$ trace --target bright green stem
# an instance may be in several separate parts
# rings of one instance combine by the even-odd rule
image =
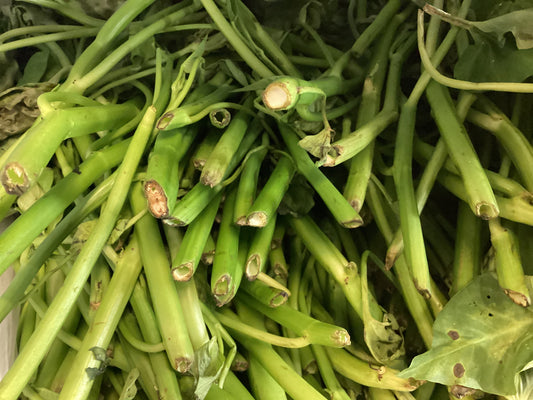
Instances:
[[[0,322],[12,310],[23,297],[24,293],[39,270],[46,260],[59,245],[82,221],[88,214],[101,205],[109,193],[114,182],[115,176],[113,175],[103,182],[82,200],[78,204],[47,236],[46,238],[33,253],[29,261],[19,269],[8,287],[0,297]]]
[[[268,225],[270,220],[274,218],[278,208],[287,190],[295,172],[295,167],[293,161],[288,157],[282,156],[277,163],[272,173],[250,208],[246,218],[246,225],[262,228]]]
[[[257,400],[283,400],[287,399],[285,391],[254,356],[250,356],[249,359],[248,378],[250,382],[252,393]]]
[[[110,47],[118,36],[129,24],[132,20],[153,2],[153,0],[128,0],[126,4],[114,13],[100,29],[95,39],[77,59],[71,70],[66,82],[62,85],[62,89],[67,90],[91,68],[100,60],[104,57]]]
[[[397,120],[398,115],[397,111],[384,109],[369,121],[353,132],[348,136],[337,141],[332,144],[332,149],[323,165],[330,167],[340,164],[350,159],[362,151],[373,142],[376,137],[392,123]]]
[[[179,372],[184,373],[188,371],[194,360],[194,353],[187,329],[181,304],[169,266],[169,262],[156,219],[149,214],[142,217],[135,225],[135,234],[139,242],[144,269],[152,301],[158,324],[169,360],[173,368]],[[133,213],[136,214],[145,209],[146,205],[140,185],[135,185],[130,200]]]
[[[509,198],[496,196],[496,200],[500,210],[500,217],[509,220],[533,226],[533,206],[530,201],[529,197],[516,197]],[[467,196],[467,192],[461,179],[453,174],[441,172],[438,178],[439,182],[457,197],[466,202],[468,198]]]
[[[123,142],[109,148],[93,154],[90,158],[79,166],[79,173],[73,172],[59,182],[20,217],[0,236],[0,252],[2,256],[0,260],[0,272],[4,271],[39,234],[69,205],[102,174],[122,161],[129,142]]]
[[[333,244],[322,230],[308,217],[290,218],[289,221],[291,226],[302,240],[304,244],[318,262],[335,280],[342,288],[347,300],[362,320],[363,315],[361,302],[360,277],[357,272],[357,268],[355,264],[347,261],[337,247]],[[370,301],[373,317],[378,320],[381,320],[382,312],[373,299]]]
[[[70,76],[68,81],[61,87],[63,91],[83,92],[88,88],[99,81],[103,77],[118,63],[128,54],[144,42],[154,36],[153,35],[162,31],[169,26],[177,23],[189,14],[198,10],[199,6],[194,3],[190,5],[170,14],[164,16],[150,25],[133,35],[122,44],[110,53],[97,65],[88,72],[83,72],[81,77],[75,78]]]
[[[171,225],[187,225],[193,221],[217,194],[223,190],[224,186],[224,182],[212,188],[208,186],[198,183],[177,203],[171,215],[165,222]],[[253,123],[241,143],[235,155],[231,160],[224,179],[228,178],[228,175],[233,172],[248,152],[254,142],[261,132],[262,128],[261,124],[257,120],[257,123]]]
[[[482,221],[474,215],[465,203],[461,202],[459,205],[458,211],[455,244],[455,252],[453,268],[452,288],[450,294],[453,295],[463,288],[479,274],[481,263],[481,237]]]
[[[422,295],[427,298],[431,297],[430,277],[421,225],[415,196],[412,172],[412,154],[415,122],[416,116],[416,104],[407,101],[402,108],[398,125],[394,157],[393,174],[399,204],[401,228],[404,242],[406,259],[411,268],[412,276],[415,285]]]
[[[338,349],[330,347],[325,348],[334,369],[340,374],[356,382],[366,386],[401,391],[411,391],[416,389],[417,385],[409,380],[397,377],[397,371],[389,367],[378,365],[372,365],[353,356],[343,349]]]
[[[228,193],[224,203],[222,215],[213,263],[211,279],[211,289],[216,301],[219,306],[226,304],[235,296],[239,287],[244,271],[244,267],[239,258],[239,238],[240,228],[233,223],[233,213],[236,190],[234,189]]]
[[[322,380],[323,380],[328,392],[330,395],[332,400],[350,400],[350,398],[344,389],[339,382],[336,376],[331,363],[323,346],[313,345],[311,347],[315,357]]]
[[[97,131],[109,129],[119,126],[135,116],[137,109],[133,104],[122,104],[120,105],[112,105],[68,108],[50,112],[40,122],[33,125],[24,135],[23,139],[10,154],[0,175],[0,179],[7,193],[20,195],[29,189],[36,181],[43,169],[53,156],[62,141],[69,137],[74,136],[86,135]]]
[[[448,91],[445,87],[435,82],[431,82],[426,89],[426,94],[439,130],[447,146],[449,155],[457,167],[464,181],[472,211],[478,216],[484,219],[490,219],[498,216],[499,210],[490,184],[465,129],[458,116]]]
[[[260,77],[265,78],[271,77],[275,74],[267,68],[261,61],[248,47],[239,35],[225,18],[224,16],[218,8],[213,0],[200,0],[205,9],[223,34],[234,49],[241,57]]]
[[[172,272],[173,278],[177,281],[187,281],[191,279],[198,266],[200,261],[212,229],[219,206],[222,194],[218,194],[189,226],[185,234],[182,242],[172,262]]]
[[[90,296],[90,305],[89,314],[92,322],[95,313],[101,303],[104,294],[108,287],[110,279],[110,271],[108,266],[106,262],[101,258],[97,262],[93,268],[91,272],[90,283],[91,287]]]
[[[163,218],[168,217],[169,213],[174,207],[177,200],[179,185],[179,163],[194,140],[198,131],[197,126],[192,126],[188,128],[179,128],[172,130],[159,132],[152,150],[149,157],[144,186],[144,192],[148,202],[148,207],[153,216],[157,218]]]
[[[250,117],[247,112],[241,110],[233,117],[230,124],[219,139],[217,143],[207,159],[201,173],[200,182],[211,187],[218,185],[227,175],[227,171],[231,164],[232,159],[238,150],[240,144],[249,129]],[[245,101],[245,107],[251,105],[250,101]]]
[[[239,317],[229,310],[222,309],[224,310],[221,312],[215,312],[214,314],[221,323],[229,328],[249,337],[253,338],[272,345],[288,348],[301,348],[309,345],[310,343],[309,339],[305,337],[299,337],[289,338],[282,336],[280,336],[265,332],[264,329],[259,328],[253,324],[244,322]]]
[[[157,386],[155,374],[150,361],[149,355],[136,349],[127,342],[122,335],[118,331],[118,338],[129,363],[131,365],[139,370],[139,382],[141,387],[149,400],[158,400],[159,396],[156,390]],[[140,337],[140,332],[134,320],[130,320],[130,329],[135,330],[138,336]],[[120,385],[119,391],[123,388]],[[181,400],[179,396],[177,400]]]
[[[236,331],[232,331],[237,340],[247,349],[251,356],[256,358],[259,362],[284,390],[290,396],[295,400],[326,400],[323,396],[310,385],[285,361],[281,357],[269,344],[253,339],[241,334]],[[264,324],[258,321],[258,316],[248,311],[244,316],[244,321],[257,328],[264,330]],[[239,314],[243,314],[240,308]]]
[[[90,349],[94,347],[106,349],[113,335],[128,301],[142,266],[140,258],[138,243],[134,238],[125,249],[118,262],[108,288],[94,316],[92,324],[81,345],[70,372],[62,389],[59,399],[85,399],[91,389],[93,382],[85,368],[99,368],[101,361],[96,360]]]
[[[363,222],[360,216],[351,206],[348,202],[333,184],[316,166],[310,158],[306,151],[298,145],[298,140],[296,134],[292,128],[285,124],[279,123],[279,130],[286,144],[299,172],[303,175],[320,196],[337,221],[343,226],[349,228],[354,228],[360,226]]]
[[[433,334],[432,328],[433,324],[433,319],[424,299],[418,291],[415,286],[405,258],[405,255],[401,254],[395,263],[396,275],[402,291],[402,295],[409,310],[414,319],[420,333],[427,348],[431,346]],[[390,220],[384,209],[375,184],[370,182],[368,195],[370,209],[385,240],[390,243],[393,238],[393,232],[389,222]]]
[[[11,369],[0,383],[0,391],[2,400],[15,399],[26,385],[52,343],[69,311],[73,306],[89,275],[92,267],[96,261],[105,245],[126,198],[133,177],[153,127],[156,112],[154,108],[149,108],[134,135],[118,171],[117,177],[112,191],[96,225],[93,229],[70,271],[61,289],[50,306],[46,314],[40,323],[39,330],[35,332],[24,351],[20,353]]]
[[[528,307],[531,303],[531,296],[529,292],[521,262],[517,239],[514,233],[508,228],[503,226],[498,219],[489,221],[491,241],[495,254],[495,261],[499,284],[503,288],[505,292],[515,303],[524,307]]]
[[[241,283],[241,289],[268,307],[278,307],[286,303],[289,296],[288,289],[281,287],[278,282],[264,273],[259,275],[258,279],[253,281],[243,280]],[[262,277],[268,277],[266,282],[260,279]]]
[[[118,328],[121,334],[124,338],[131,346],[140,351],[146,353],[153,353],[162,352],[165,350],[164,346],[162,342],[154,343],[148,343],[143,341],[135,335],[123,318],[119,323]]]
[[[246,225],[246,217],[256,195],[259,173],[263,160],[267,153],[268,137],[265,133],[262,140],[262,147],[258,149],[248,157],[240,176],[234,213],[235,223],[239,225]]]
[[[241,302],[251,307],[291,330],[298,335],[307,338],[311,344],[320,344],[326,346],[343,347],[350,344],[350,338],[348,332],[343,328],[317,320],[286,305],[274,308],[266,306],[256,299],[246,293],[239,292],[238,296]]]
[[[531,166],[533,163],[533,149],[529,141],[524,135],[507,117],[504,113],[497,109],[495,105],[482,96],[477,102],[481,107],[484,113],[472,109],[468,114],[467,119],[476,125],[493,133],[496,138],[500,142],[515,166],[526,188],[533,193],[533,172]]]

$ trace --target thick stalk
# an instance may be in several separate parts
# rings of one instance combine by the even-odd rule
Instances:
[[[187,372],[194,360],[194,353],[187,329],[181,304],[169,266],[169,262],[156,219],[149,214],[144,216],[135,224],[135,234],[138,240],[147,281],[154,309],[169,361],[174,369],[182,373]],[[140,185],[135,185],[130,200],[133,213],[136,214],[144,210],[146,206]]]

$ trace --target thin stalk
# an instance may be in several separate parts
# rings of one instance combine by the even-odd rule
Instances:
[[[500,211],[500,217],[509,220],[533,226],[533,207],[528,198],[519,197],[505,198],[507,197],[496,196],[496,200]],[[451,192],[457,197],[466,202],[468,198],[466,190],[463,183],[460,178],[452,174],[442,171],[439,175],[438,180],[447,190]]]
[[[246,348],[251,355],[256,358],[259,362],[284,390],[292,398],[296,400],[326,400],[323,396],[310,385],[286,363],[274,349],[268,344],[258,340],[247,337],[235,331],[232,331],[237,340]],[[241,307],[239,311],[244,320],[259,329],[264,330],[264,324],[256,317],[259,317],[249,310],[243,315],[246,308]]]
[[[524,307],[528,307],[531,303],[531,296],[528,288],[526,284],[526,279],[521,262],[517,239],[515,235],[509,228],[502,226],[499,219],[489,221],[491,241],[495,254],[495,260],[498,282],[505,292],[515,303]]]
[[[115,331],[142,267],[137,240],[133,238],[122,254],[116,267],[108,289],[98,309],[95,314],[90,328],[83,340],[70,372],[61,391],[59,399],[85,399],[91,389],[93,382],[85,368],[98,368],[101,362],[95,358],[90,349],[95,348],[107,349],[112,336]]]
[[[288,289],[280,284],[274,279],[263,273],[259,273],[256,280],[252,281],[244,280],[241,284],[242,290],[259,301],[263,304],[269,307],[278,307],[286,303],[290,293]]]
[[[50,306],[46,315],[41,321],[39,328],[28,342],[28,346],[18,357],[11,369],[0,383],[0,391],[6,399],[15,399],[21,392],[47,351],[72,306],[83,288],[83,283],[87,281],[91,269],[104,247],[126,198],[133,177],[153,127],[156,112],[153,108],[149,108],[134,135],[118,171],[117,177],[113,189],[96,225],[87,240],[67,277],[63,286]]]
[[[131,346],[140,351],[146,353],[156,353],[165,351],[165,348],[162,342],[154,343],[147,343],[136,337],[134,333],[130,329],[130,328],[123,318],[119,323],[118,328],[122,336]]]
[[[135,366],[139,371],[139,383],[149,400],[158,400],[159,396],[156,389],[157,385],[155,375],[148,354],[139,351],[130,345],[118,331],[118,337],[126,355],[129,364]],[[140,336],[135,321],[131,321],[132,327],[134,326]],[[180,400],[181,396],[176,399]],[[120,387],[120,391],[123,387]]]
[[[261,148],[252,153],[246,162],[240,176],[234,213],[235,223],[239,225],[246,225],[246,216],[255,199],[259,173],[263,160],[267,153],[268,140],[268,136],[264,133],[261,143]]]
[[[285,225],[282,220],[280,223],[276,224],[271,242],[270,255],[269,253],[270,269],[271,273],[272,273],[277,281],[281,283],[285,286],[287,286],[289,273],[289,267],[285,257],[282,242],[286,229]]]
[[[303,175],[320,196],[337,221],[343,226],[349,228],[354,228],[360,226],[363,222],[359,215],[326,176],[318,169],[304,149],[299,146],[296,134],[292,128],[280,122],[279,130],[286,144],[299,172]]]
[[[226,175],[232,159],[235,155],[243,138],[247,132],[250,122],[250,117],[246,111],[239,111],[232,119],[230,124],[219,139],[213,150],[209,155],[202,169],[200,178],[200,182],[211,187],[218,185],[223,180]],[[244,106],[248,107],[252,102],[246,101]]]
[[[342,288],[347,300],[362,320],[363,313],[362,309],[360,285],[360,276],[358,275],[356,265],[352,262],[348,262],[337,248],[333,244],[325,234],[309,217],[289,219],[290,225],[296,232],[313,256],[320,264],[335,280]],[[381,320],[382,312],[373,299],[370,301],[373,317],[378,320]]]
[[[238,296],[241,302],[251,307],[291,330],[296,334],[307,338],[310,343],[336,347],[343,347],[350,344],[350,338],[348,332],[343,328],[317,320],[286,305],[274,308],[269,307],[263,304],[259,301],[246,293],[239,292]]]
[[[182,242],[172,262],[172,276],[177,281],[187,281],[191,279],[195,272],[201,260],[211,232],[219,206],[222,194],[218,194],[191,224],[187,229]]]
[[[502,145],[512,162],[515,166],[527,190],[533,193],[533,174],[531,170],[531,166],[533,162],[533,149],[528,140],[520,130],[506,117],[504,113],[497,109],[495,105],[483,97],[480,97],[477,102],[481,107],[483,113],[475,110],[470,110],[467,117],[468,121],[482,128],[490,131]]]
[[[169,26],[177,23],[189,14],[198,10],[199,6],[194,3],[190,5],[163,17],[135,34],[110,53],[97,65],[88,72],[84,70],[81,76],[74,77],[73,71],[76,64],[74,65],[70,75],[66,82],[61,87],[61,91],[83,92],[102,78],[106,74],[122,59],[134,49],[157,33],[162,31]],[[86,52],[83,52],[84,57]]]
[[[143,279],[139,279],[133,290],[130,300],[133,309],[143,337],[145,341],[151,344],[157,343],[161,343],[161,338],[155,315],[149,299],[147,291],[145,290],[146,284]],[[149,354],[150,360],[155,374],[155,378],[160,396],[166,400],[180,399],[180,390],[175,372],[171,366],[166,355],[162,352],[158,353]]]
[[[218,237],[216,244],[216,250],[214,258],[211,279],[211,289],[218,306],[226,304],[235,296],[239,287],[244,271],[244,265],[240,263],[239,254],[239,239],[240,227],[233,224],[233,217],[234,203],[236,195],[236,190],[232,189],[227,195],[224,203]]]
[[[149,215],[145,215],[136,223],[134,231],[141,249],[141,255],[154,309],[169,361],[174,369],[182,373],[188,371],[194,360],[194,354],[192,346],[187,330],[180,300],[169,267],[169,262],[156,219]],[[134,185],[130,200],[133,213],[136,214],[143,210],[146,206],[140,185]]]
[[[250,337],[272,345],[287,348],[301,348],[311,344],[309,338],[301,336],[299,337],[289,338],[268,333],[263,330],[242,321],[239,317],[229,310],[224,310],[221,312],[215,312],[214,314],[221,323],[231,329]]]
[[[350,400],[350,398],[343,387],[341,385],[336,376],[331,363],[323,346],[313,345],[311,347],[315,357],[321,377],[327,389],[326,390],[330,395],[332,400]]]
[[[433,320],[424,298],[420,294],[415,286],[404,255],[402,253],[395,263],[396,275],[401,288],[402,295],[409,310],[414,319],[426,347],[430,348],[432,342],[433,332]],[[393,231],[390,226],[390,220],[387,215],[378,194],[378,190],[373,182],[370,183],[368,193],[370,209],[385,240],[390,243],[393,238]]]
[[[484,219],[490,219],[498,216],[498,207],[491,186],[465,130],[458,117],[448,91],[442,86],[435,82],[431,82],[426,89],[426,94],[439,130],[447,146],[449,155],[452,159],[459,170],[461,176],[465,183],[469,199],[470,206],[474,213]]]
[[[79,38],[91,37],[95,36],[99,32],[99,28],[89,27],[78,27],[64,26],[56,25],[58,26],[52,26],[45,30],[52,30],[52,27],[59,27],[53,30],[58,30],[58,32],[15,40],[5,43],[5,39],[0,39],[0,52],[5,52],[21,48],[35,46],[39,44]],[[40,26],[36,26],[31,28],[42,28]],[[39,29],[40,33],[45,33],[40,29]],[[5,33],[11,32],[9,31]]]
[[[213,0],[200,0],[203,6],[223,34],[234,49],[241,57],[260,77],[265,78],[271,77],[275,74],[271,71],[262,62],[248,47],[239,35],[225,18],[224,16],[218,8]]]
[[[148,207],[153,216],[157,218],[163,218],[167,217],[176,204],[179,187],[179,173],[178,169],[180,160],[184,157],[188,149],[193,142],[198,131],[198,126],[192,126],[188,128],[178,128],[174,130],[159,132],[152,150],[149,156],[148,163],[144,185],[144,192],[148,202]]]
[[[392,390],[405,391],[411,391],[417,388],[418,384],[406,379],[397,377],[397,371],[389,367],[381,365],[372,365],[366,361],[363,361],[353,356],[343,349],[338,349],[331,347],[325,347],[327,354],[334,369],[340,374],[356,382],[366,386]]]

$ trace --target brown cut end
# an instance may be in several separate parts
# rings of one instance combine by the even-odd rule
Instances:
[[[451,394],[456,398],[461,399],[467,396],[469,396],[475,393],[477,391],[474,389],[470,388],[460,385],[455,385],[450,387],[450,394]]]
[[[416,279],[413,280],[415,286],[417,290],[422,296],[424,299],[428,300],[431,298],[431,294],[429,290],[429,289],[421,287]]]
[[[156,218],[164,218],[169,215],[169,211],[167,203],[167,198],[162,187],[154,180],[151,180],[144,183],[144,190],[145,196],[148,201],[148,208],[152,215]]]
[[[24,168],[19,163],[15,162],[11,162],[6,165],[3,171],[0,179],[3,186],[7,193],[13,195],[21,195],[27,191],[30,185],[27,175]]]
[[[245,270],[245,274],[248,280],[251,281],[255,280],[260,272],[261,258],[259,254],[252,254],[248,259],[246,263]]]
[[[241,216],[237,218],[236,217],[235,223],[236,225],[241,226],[246,226],[246,216]]]
[[[160,130],[162,130],[166,128],[172,120],[174,117],[174,113],[172,112],[167,112],[161,117],[157,123],[156,128]]]
[[[489,220],[498,217],[499,213],[499,210],[496,205],[482,202],[484,203],[482,203],[476,204],[476,215],[485,220]]]
[[[520,292],[509,289],[504,289],[505,294],[511,299],[514,303],[523,307],[527,307],[531,304],[530,301],[527,296]]]

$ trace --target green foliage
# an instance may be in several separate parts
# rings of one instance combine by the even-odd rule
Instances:
[[[513,303],[505,294],[491,275],[486,274],[477,278],[453,297],[437,317],[434,326],[434,339],[430,350],[414,358],[409,368],[401,372],[398,376],[406,378],[410,377],[448,385],[459,385],[501,395],[511,396],[516,392],[515,381],[517,375],[533,357],[533,311],[532,307],[524,308]]]

